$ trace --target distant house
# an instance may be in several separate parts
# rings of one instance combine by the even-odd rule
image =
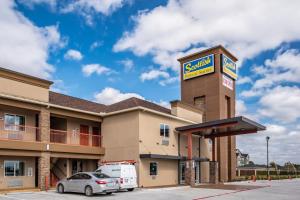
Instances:
[[[249,154],[242,153],[239,149],[236,149],[236,153],[237,167],[239,167],[244,166],[249,164],[250,157]]]

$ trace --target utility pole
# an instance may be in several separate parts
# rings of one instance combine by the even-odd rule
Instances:
[[[269,136],[266,137],[267,145],[267,177],[269,180],[269,151],[268,147],[270,138]]]

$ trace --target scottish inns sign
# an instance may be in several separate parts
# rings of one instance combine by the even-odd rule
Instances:
[[[236,63],[226,56],[227,55],[222,54],[221,65],[222,65],[222,69],[223,73],[235,80],[237,79],[237,70]]]
[[[203,57],[187,62],[183,64],[183,80],[184,80],[211,73],[213,73],[215,68],[214,63],[214,55],[212,54],[204,57]]]

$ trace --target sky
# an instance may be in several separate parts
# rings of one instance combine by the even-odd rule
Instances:
[[[237,146],[242,152],[250,154],[250,159],[257,163],[266,163],[266,136],[270,136],[270,160],[282,164],[288,161],[300,163],[300,25],[300,1],[296,0],[255,0],[164,0],[160,1],[134,0],[0,0],[0,66],[53,81],[51,90],[105,104],[110,104],[134,96],[168,107],[170,100],[180,99],[179,74],[180,67],[177,58],[220,44],[238,57],[237,103],[236,107],[237,115],[244,115],[267,126],[267,131],[256,134],[237,136]]]

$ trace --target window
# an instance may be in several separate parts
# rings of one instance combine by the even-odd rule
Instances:
[[[87,174],[80,174],[80,179],[91,179],[91,176]]]
[[[167,137],[169,137],[169,125],[164,124],[160,124],[160,136]]]
[[[109,178],[111,177],[107,175],[102,173],[93,173],[93,175],[97,178]]]
[[[80,174],[76,174],[68,178],[68,180],[75,180],[80,179]]]
[[[155,162],[151,162],[150,165],[150,175],[152,176],[156,176],[157,174],[157,163]]]
[[[18,131],[25,131],[25,117],[23,116],[9,114],[5,114],[4,118],[5,126],[5,130]]]
[[[5,175],[6,176],[24,176],[24,171],[25,167],[24,166],[24,162],[20,161],[4,161]]]
[[[205,96],[201,96],[199,97],[195,97],[194,100],[194,105],[199,108],[201,109],[205,109],[205,102],[206,104],[205,100]]]

